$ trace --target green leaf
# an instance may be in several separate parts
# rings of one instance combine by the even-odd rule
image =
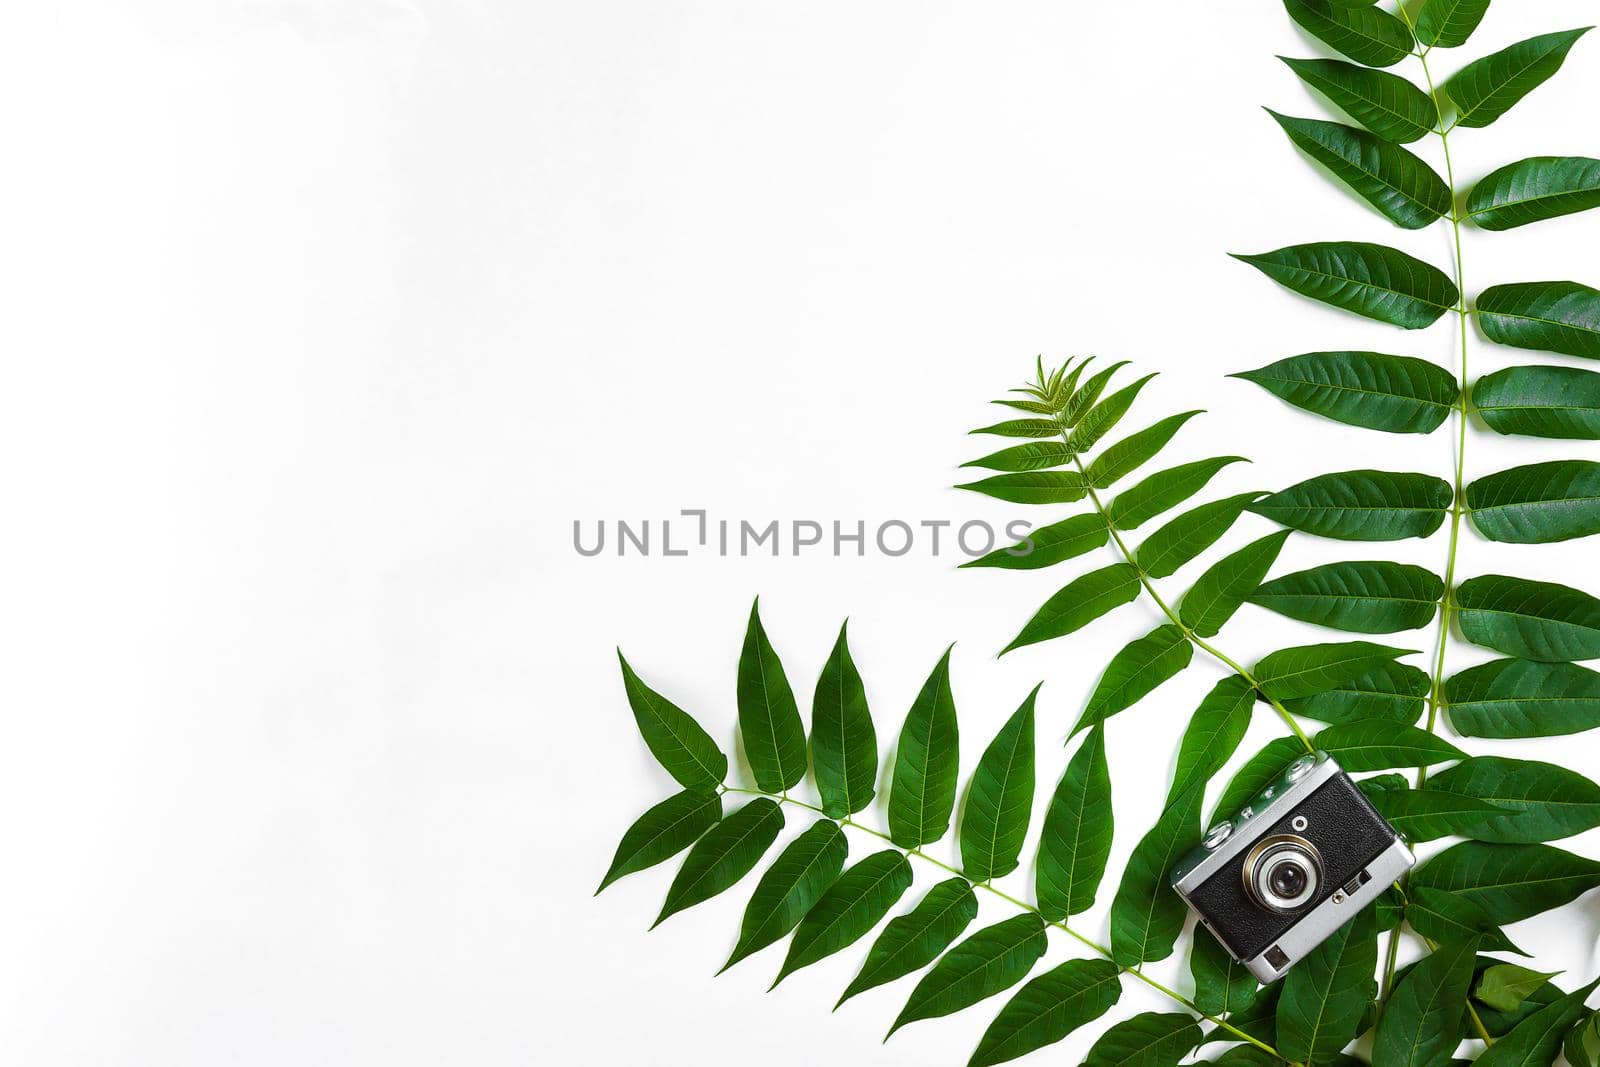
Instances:
[[[1492,286],[1478,296],[1475,308],[1480,325],[1488,338],[1500,344],[1600,360],[1600,290],[1571,281],[1549,281]]]
[[[910,913],[891,919],[874,943],[860,971],[837,1002],[835,1008],[857,994],[920,970],[940,955],[966,928],[978,914],[978,904],[970,883],[960,877],[952,877],[934,886]]]
[[[790,944],[790,949],[779,973],[772,983],[773,988],[791,973],[848,947],[872,929],[912,884],[913,873],[909,862],[903,854],[893,849],[885,849],[863,859],[846,870],[801,921]]]
[[[1070,462],[1077,453],[1062,441],[1034,441],[1000,450],[981,458],[962,464],[963,468],[975,467],[1007,472],[1029,472],[1061,466]]]
[[[1418,727],[1381,719],[1352,721],[1327,727],[1316,736],[1316,745],[1337,757],[1340,764],[1347,772],[1373,771],[1401,767],[1424,767],[1465,757],[1463,752],[1437,735]]]
[[[1522,160],[1494,171],[1478,182],[1467,201],[1466,216],[1485,230],[1505,230],[1600,207],[1600,160],[1583,157],[1542,156]]]
[[[1416,19],[1416,36],[1425,46],[1451,48],[1464,44],[1480,23],[1490,4],[1490,0],[1425,0]]]
[[[1251,602],[1292,618],[1357,633],[1384,634],[1423,627],[1432,620],[1445,589],[1442,579],[1420,566],[1377,561],[1332,563],[1280,577],[1261,586],[1251,598]]]
[[[1019,419],[1006,421],[970,431],[971,434],[986,434],[1005,437],[1042,439],[1060,437],[1063,425],[1054,419]]]
[[[1237,749],[1249,725],[1256,698],[1255,689],[1240,675],[1230,675],[1217,682],[1190,718],[1180,745],[1173,782],[1168,792],[1166,803],[1170,804],[1196,785],[1203,787],[1225,764]]]
[[[1499,810],[1497,805],[1440,789],[1402,789],[1381,792],[1369,798],[1380,814],[1412,842],[1426,842],[1449,836],[1477,837],[1476,830]]]
[[[1180,627],[1163,625],[1130,643],[1117,653],[1102,676],[1073,732],[1077,732],[1132,706],[1164,682],[1179,674],[1192,660],[1194,647]]]
[[[1175,862],[1197,844],[1200,836],[1199,815],[1203,789],[1192,787],[1167,807],[1153,828],[1134,846],[1111,906],[1110,919],[1112,958],[1121,966],[1132,967],[1145,962],[1168,958],[1184,925],[1188,907],[1170,886],[1166,874]]]
[[[1105,754],[1103,726],[1091,729],[1058,783],[1045,815],[1036,869],[1036,895],[1040,912],[1049,921],[1057,921],[1090,909],[1106,867],[1113,836],[1111,786]]]
[[[1436,776],[1430,783],[1437,790],[1448,791],[1492,804],[1500,813],[1477,826],[1471,836],[1482,841],[1509,843],[1530,843],[1563,839],[1600,825],[1600,786],[1577,772],[1556,764],[1486,756],[1469,758]]]
[[[1321,692],[1358,677],[1388,661],[1407,654],[1411,651],[1360,641],[1291,647],[1271,653],[1258,662],[1253,673],[1263,690],[1277,699],[1291,699]]]
[[[1427,360],[1365,351],[1328,351],[1292,356],[1256,370],[1230,375],[1253,382],[1291,404],[1339,422],[1392,433],[1429,433],[1445,422],[1460,393],[1453,375]]]
[[[1509,1034],[1514,1028],[1534,1014],[1566,995],[1555,983],[1547,981],[1537,989],[1513,1011],[1503,1012],[1482,1004],[1476,1006],[1476,1015],[1492,1038],[1498,1038]],[[1474,986],[1488,968],[1504,962],[1483,954],[1481,945],[1474,978]],[[1478,1037],[1476,1027],[1469,1016],[1463,1015],[1461,1033],[1464,1038],[1470,1039]]]
[[[985,750],[973,774],[964,808],[959,835],[963,872],[973,882],[982,883],[1011,872],[1017,867],[1029,820],[1034,791],[1034,727],[1037,685]]]
[[[1120,999],[1120,971],[1112,962],[1097,959],[1072,959],[1030,981],[1005,1006],[989,1026],[969,1062],[969,1067],[982,1067],[1002,1063],[1058,1042],[1080,1027],[1104,1015]]]
[[[1526,955],[1522,950],[1509,941],[1483,910],[1476,904],[1457,895],[1426,887],[1413,886],[1409,891],[1405,914],[1406,919],[1418,934],[1437,943],[1459,943],[1480,937],[1480,948],[1486,951],[1507,952]]]
[[[1156,375],[1150,374],[1123,388],[1089,410],[1071,433],[1071,446],[1081,453],[1089,451],[1117,424],[1130,408],[1138,394]]]
[[[1563,1053],[1571,1067],[1600,1067],[1600,1013],[1591,1013],[1570,1031],[1563,1044]]]
[[[718,794],[684,790],[652,807],[637,819],[624,835],[595,895],[620,878],[663,862],[691,845],[720,820],[722,812],[721,798]]]
[[[979,930],[948,951],[919,982],[885,1038],[911,1022],[952,1014],[1013,986],[1024,977],[1045,952],[1047,943],[1044,921],[1036,914],[1024,913]]]
[[[866,807],[872,801],[877,772],[877,740],[862,680],[848,649],[846,622],[821,673],[814,696],[811,753],[817,788],[824,812],[832,819],[841,819]]]
[[[899,735],[887,813],[891,839],[900,847],[910,849],[941,839],[948,828],[958,787],[959,725],[949,677],[950,651],[948,647],[919,693],[907,715]]]
[[[1553,1063],[1562,1046],[1562,1039],[1587,1012],[1584,1001],[1600,981],[1592,983],[1552,1003],[1525,1019],[1474,1062],[1481,1067],[1541,1067]]]
[[[1014,570],[1034,570],[1050,566],[1084,554],[1106,544],[1109,538],[1108,528],[1098,513],[1077,516],[1033,530],[1021,541],[960,565],[964,568],[996,568]]]
[[[1090,465],[1087,471],[1089,482],[1097,488],[1107,488],[1157,455],[1188,420],[1202,411],[1193,410],[1168,417],[1108,447]]]
[[[1578,590],[1562,585],[1498,575],[1483,575],[1464,582],[1456,589],[1457,617],[1463,636],[1471,642],[1509,655],[1548,663],[1600,658],[1600,600]]]
[[[1478,978],[1473,991],[1474,998],[1500,1011],[1507,1012],[1514,1011],[1539,988],[1562,972],[1539,972],[1514,964],[1504,963],[1491,966]]]
[[[1284,702],[1285,708],[1294,714],[1333,724],[1368,718],[1380,718],[1412,725],[1420,718],[1431,684],[1428,674],[1416,667],[1391,661],[1380,665],[1356,678],[1323,692]]]
[[[1243,765],[1229,782],[1213,809],[1213,813],[1224,813],[1230,816],[1259,793],[1263,788],[1274,780],[1296,759],[1307,751],[1298,739],[1290,735],[1273,739]]]
[[[722,971],[726,970],[748,956],[789,934],[838,878],[848,855],[848,844],[840,827],[830,819],[820,819],[788,845],[760,879],[743,915],[740,937]]]
[[[1353,313],[1408,329],[1427,327],[1457,305],[1461,294],[1449,277],[1433,266],[1394,248],[1365,242],[1321,242],[1286,247],[1268,253],[1233,256],[1253,266],[1292,291]]]
[[[1380,67],[1392,66],[1411,53],[1413,46],[1412,35],[1405,23],[1395,16],[1378,8],[1341,6],[1324,0],[1285,0],[1285,6],[1291,18],[1310,34],[1352,59],[1367,66]]]
[[[1543,737],[1578,733],[1600,726],[1600,673],[1569,663],[1541,663],[1518,659],[1499,659],[1461,671],[1445,683],[1444,695],[1455,730],[1465,736],[1499,738]]]
[[[1324,167],[1389,220],[1404,229],[1419,229],[1437,221],[1452,210],[1451,189],[1425,162],[1407,150],[1362,129],[1339,123],[1288,116],[1267,109],[1294,145]]]
[[[1184,596],[1179,606],[1180,619],[1200,636],[1209,637],[1217,633],[1257,587],[1276,559],[1291,531],[1285,530],[1264,537],[1225,557],[1209,568]]]
[[[1459,1042],[1458,1026],[1473,973],[1477,943],[1475,939],[1460,943],[1443,945],[1416,965],[1395,987],[1376,1029],[1372,1054],[1373,1067],[1410,1067],[1444,1063]]]
[[[750,871],[775,840],[785,820],[778,804],[763,796],[752,801],[710,829],[690,850],[670,887],[661,911],[652,928],[673,914],[713,897],[734,885]]]
[[[739,725],[746,755],[759,789],[768,793],[781,793],[797,785],[805,776],[808,761],[805,732],[794,697],[780,660],[762,626],[758,602],[753,604],[738,669],[737,696]]]
[[[1097,402],[1104,389],[1114,375],[1122,368],[1128,365],[1128,361],[1120,361],[1105,368],[1087,380],[1080,389],[1075,391],[1063,409],[1061,416],[1062,423],[1070,428],[1078,425]]]
[[[1012,503],[1027,504],[1045,504],[1070,503],[1082,499],[1087,493],[1086,483],[1081,474],[1073,471],[1038,471],[1032,472],[996,475],[976,482],[959,484],[955,487]]]
[[[1285,977],[1276,1012],[1276,1045],[1278,1052],[1291,1061],[1307,1063],[1329,1061],[1356,1037],[1358,1025],[1371,998],[1369,988],[1377,966],[1377,934],[1371,908],[1366,908],[1310,952]]]
[[[1444,85],[1444,90],[1456,105],[1455,125],[1478,128],[1488,126],[1560,69],[1569,51],[1588,28],[1539,35],[1467,64]]]
[[[1232,1027],[1270,1045],[1276,1040],[1275,1027],[1276,1006],[1282,991],[1282,982],[1277,982],[1260,989],[1258,994],[1249,1005],[1233,1013],[1227,1020]],[[1218,1041],[1233,1041],[1238,1040],[1231,1031],[1216,1027],[1203,1034],[1202,1045]]]
[[[683,710],[650,688],[638,678],[619,651],[618,656],[627,697],[639,730],[647,746],[665,770],[686,789],[702,792],[714,790],[727,774],[727,759],[703,728]]]
[[[1228,456],[1207,459],[1180,465],[1151,475],[1116,498],[1109,509],[1110,521],[1123,530],[1133,529],[1159,514],[1173,507],[1197,493],[1222,469],[1236,462],[1249,462],[1242,457]]]
[[[1484,422],[1497,433],[1561,439],[1600,440],[1600,374],[1572,368],[1536,366],[1507,368],[1482,377],[1473,386],[1472,400]]]
[[[1600,884],[1600,863],[1544,844],[1498,844],[1467,841],[1454,845],[1417,868],[1413,874],[1413,885],[1454,894],[1481,908],[1491,922],[1501,925],[1515,922],[1563,905]]]
[[[1316,476],[1273,494],[1251,506],[1252,511],[1288,527],[1334,539],[1358,541],[1389,541],[1430,535],[1441,526],[1452,499],[1451,486],[1442,479],[1424,474],[1358,470]]]
[[[1560,460],[1516,467],[1480,478],[1466,487],[1466,498],[1473,524],[1488,540],[1511,543],[1532,544],[1553,543],[1600,533],[1600,463],[1576,460]]]
[[[1139,573],[1127,563],[1116,563],[1084,575],[1065,586],[1046,602],[1002,653],[1071,633],[1115,608],[1131,601],[1137,597],[1140,588]]]
[[[1202,926],[1196,928],[1193,938],[1190,966],[1195,988],[1194,1001],[1199,1011],[1215,1016],[1222,1016],[1243,1011],[1254,1001],[1259,990],[1258,982],[1243,965],[1236,961],[1208,930]]]
[[[1145,1012],[1117,1024],[1105,1032],[1091,1049],[1082,1067],[1175,1067],[1186,1054],[1201,1042],[1201,1031],[1188,1014]]]
[[[1375,134],[1395,143],[1410,143],[1435,130],[1438,124],[1437,110],[1429,96],[1405,78],[1334,59],[1292,59],[1280,56],[1281,60],[1305,82]]]
[[[1264,494],[1257,492],[1249,492],[1202,504],[1177,516],[1149,535],[1137,550],[1136,557],[1141,568],[1152,578],[1168,576],[1201,554],[1225,534],[1245,509]]]

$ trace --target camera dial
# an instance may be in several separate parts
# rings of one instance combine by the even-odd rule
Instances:
[[[1254,847],[1246,858],[1242,871],[1245,888],[1252,899],[1259,905],[1271,911],[1282,914],[1293,913],[1315,899],[1321,880],[1321,858],[1314,845],[1298,835],[1284,834],[1265,838]]]

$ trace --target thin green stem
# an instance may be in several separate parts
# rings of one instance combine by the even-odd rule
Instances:
[[[1124,541],[1119,530],[1089,479],[1080,456],[1074,455],[1073,463],[1084,480],[1092,506],[1105,524],[1111,537],[1124,561],[1134,570],[1142,587],[1162,613],[1188,640],[1239,675],[1265,699],[1308,751],[1314,751],[1313,743],[1288,710],[1266,691],[1250,671],[1195,632],[1164,599],[1156,588],[1151,577],[1138,562],[1135,555]],[[1070,437],[1063,431],[1063,440],[1070,446]]]
[[[962,871],[917,848],[905,849],[895,843],[890,835],[878,829],[847,818],[832,820],[842,827],[856,830],[888,843],[909,857],[914,857],[948,873],[966,880],[972,885],[1021,910],[1035,915],[1048,925],[1070,936],[1102,957],[1116,964],[1120,970],[1163,994],[1193,1013],[1202,1017],[1240,1040],[1255,1046],[1280,1060],[1284,1059],[1275,1048],[1239,1029],[1223,1019],[1202,1011],[1191,998],[1186,997],[1147,975],[1137,968],[1126,967],[1116,963],[1109,948],[1098,943],[1059,921],[1047,919],[1037,907],[986,882],[972,882]],[[719,793],[732,793],[766,798],[781,804],[789,804],[831,819],[821,808],[787,795],[723,785],[719,787]]]

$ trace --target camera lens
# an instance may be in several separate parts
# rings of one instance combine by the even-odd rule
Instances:
[[[1321,877],[1320,857],[1314,845],[1299,835],[1285,834],[1266,838],[1256,844],[1245,859],[1242,872],[1246,890],[1255,902],[1268,910],[1282,914],[1292,913],[1311,903],[1316,897]]]
[[[1296,861],[1286,861],[1275,866],[1271,872],[1269,882],[1272,892],[1280,897],[1291,898],[1297,897],[1304,891],[1309,879],[1306,869]]]

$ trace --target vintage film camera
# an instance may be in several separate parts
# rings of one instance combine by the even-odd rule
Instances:
[[[1236,815],[1209,828],[1202,842],[1172,869],[1171,884],[1225,949],[1261,982],[1270,984],[1346,923],[1416,862],[1411,851],[1328,754],[1319,752],[1301,757]]]

